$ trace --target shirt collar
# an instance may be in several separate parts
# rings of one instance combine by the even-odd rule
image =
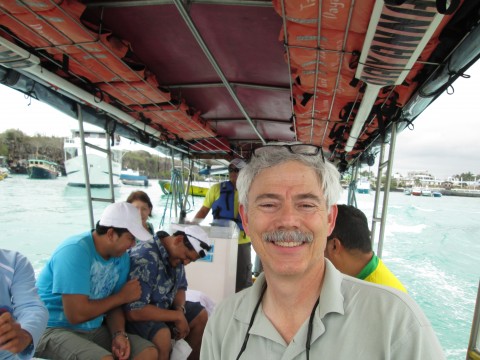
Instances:
[[[328,259],[325,259],[325,275],[320,297],[319,307],[317,309],[317,314],[319,310],[321,319],[327,314],[331,312],[336,312],[343,315],[344,313],[344,298],[341,291],[341,286],[343,279],[343,274],[338,271]],[[239,301],[240,304],[237,308],[234,315],[235,319],[244,323],[248,324],[256,304],[261,294],[265,281],[265,277],[263,272],[256,280],[252,286],[242,294],[244,298]],[[261,305],[258,311],[259,313],[261,310]]]

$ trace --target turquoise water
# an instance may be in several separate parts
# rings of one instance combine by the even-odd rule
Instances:
[[[480,226],[478,222],[480,211],[480,198],[445,197],[439,198],[412,197],[397,193],[391,193],[383,256],[383,260],[400,279],[431,321],[449,360],[464,360],[469,337],[478,282],[480,277]],[[0,182],[0,248],[16,249],[28,257],[36,270],[40,270],[57,244],[66,237],[89,228],[89,223],[85,189],[66,186],[66,177],[53,180],[34,180],[18,174]],[[147,188],[139,187],[150,195],[154,206],[152,222],[157,227],[164,213],[166,199],[156,182],[152,180]],[[357,194],[358,206],[371,218],[374,194]],[[115,200],[124,200],[137,187],[121,186],[115,189]],[[188,216],[193,218],[194,210],[201,207],[203,198],[195,198],[189,205],[192,210]],[[94,212],[96,220],[100,215],[105,203],[94,203]],[[103,197],[109,194],[107,189],[94,189],[93,196]],[[176,215],[167,211],[167,217]]]

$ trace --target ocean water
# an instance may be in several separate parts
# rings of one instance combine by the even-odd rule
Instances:
[[[405,196],[401,193],[391,193],[383,253],[383,260],[402,282],[430,320],[449,360],[464,360],[466,355],[474,309],[477,288],[480,277],[480,225],[478,221],[480,213],[480,198],[447,197],[433,198]],[[53,180],[34,180],[22,175],[14,175],[0,182],[0,247],[20,251],[30,259],[36,271],[41,269],[58,243],[70,235],[84,231],[90,227],[85,189],[66,186],[66,177]],[[176,216],[156,181],[152,180],[149,187],[118,186],[115,190],[115,200],[125,200],[132,190],[142,189],[148,193],[154,206],[152,222],[157,228],[163,217],[165,221]],[[374,194],[357,194],[358,207],[371,219],[374,198]],[[189,198],[187,217],[192,217],[202,204],[203,198]],[[99,217],[106,203],[94,202],[95,220]],[[93,189],[93,197],[104,197],[108,195],[108,189]]]

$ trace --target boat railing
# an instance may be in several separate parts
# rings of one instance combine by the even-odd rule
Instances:
[[[480,281],[479,286],[477,290],[477,295],[476,304],[474,312],[470,337],[467,354],[466,360],[480,360]]]

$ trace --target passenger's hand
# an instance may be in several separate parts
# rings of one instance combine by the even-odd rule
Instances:
[[[183,339],[188,336],[190,330],[189,325],[183,313],[183,311],[179,311],[181,314],[178,320],[174,322],[175,326],[174,331],[175,340]]]
[[[115,359],[121,360],[125,360],[129,359],[130,355],[130,344],[129,339],[121,334],[120,334],[116,336],[115,336],[112,341],[112,354],[114,355]]]
[[[20,324],[15,321],[12,316],[9,312],[5,312],[0,315],[0,350],[5,350],[15,354],[21,352],[32,342],[32,338],[30,334],[26,331],[22,329]]]
[[[138,279],[132,279],[125,283],[125,284],[120,291],[119,295],[120,294],[124,300],[123,303],[129,303],[135,301],[139,299],[141,295],[141,288],[140,283]]]

